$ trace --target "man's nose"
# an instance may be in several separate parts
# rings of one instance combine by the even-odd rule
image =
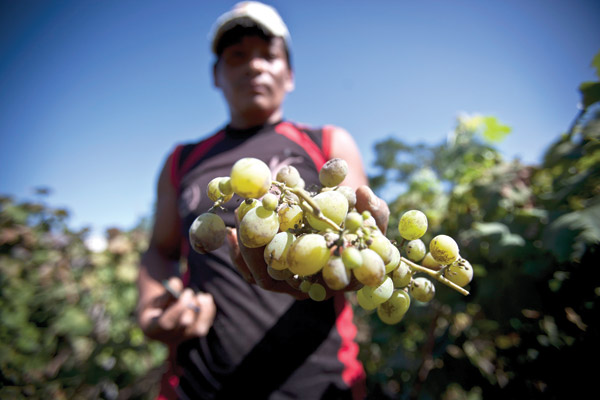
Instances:
[[[250,58],[249,65],[250,69],[254,71],[258,71],[260,72],[264,70],[266,65],[266,61],[263,57],[256,55]]]

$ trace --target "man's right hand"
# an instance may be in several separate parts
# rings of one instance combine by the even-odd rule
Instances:
[[[205,336],[208,332],[214,320],[216,309],[212,295],[205,293],[195,293],[189,288],[184,289],[182,281],[176,277],[172,277],[167,281],[173,293],[163,287],[162,293],[158,293],[138,310],[138,320],[143,331],[150,338],[171,344],[178,343],[191,338]]]
[[[246,248],[239,239],[236,229],[228,228],[227,239],[231,260],[244,279],[251,284],[255,284],[266,290],[289,294],[298,300],[309,299],[308,294],[299,290],[301,279],[295,279],[291,278],[285,281],[277,281],[269,276],[264,258],[264,247],[254,248]],[[369,211],[379,229],[385,234],[388,223],[390,213],[387,203],[375,195],[367,185],[361,185],[356,191],[356,208],[358,212]],[[342,291],[354,291],[363,286],[353,277],[351,284]],[[337,291],[329,289],[325,284],[326,298],[333,296]],[[236,214],[236,224],[240,224]]]

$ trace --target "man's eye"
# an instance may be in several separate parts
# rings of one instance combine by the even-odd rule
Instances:
[[[245,59],[246,55],[247,54],[243,51],[239,50],[234,50],[227,52],[224,56],[225,61],[230,64],[240,63]]]
[[[279,58],[283,58],[284,56],[283,52],[277,49],[269,49],[264,53],[264,57],[269,60],[274,60]]]

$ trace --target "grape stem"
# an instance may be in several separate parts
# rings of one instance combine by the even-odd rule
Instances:
[[[432,277],[448,286],[462,294],[466,296],[470,294],[468,291],[452,282],[443,276],[444,269],[438,271],[434,271],[428,268],[419,265],[409,260],[404,257],[401,257],[401,261],[402,261],[409,265],[412,269],[422,273],[424,273]]]
[[[222,209],[222,204],[224,204],[226,202],[224,198],[222,197],[220,198],[214,202],[213,206],[208,209],[207,212],[214,212],[215,209],[220,208]]]
[[[272,183],[282,190],[286,190],[296,195],[310,207],[309,211],[313,213],[315,217],[329,225],[333,229],[337,232],[343,230],[336,223],[324,215],[318,206],[314,201],[308,192],[303,189],[299,188],[291,188],[286,186],[286,185],[276,181]],[[300,205],[305,211],[308,207],[303,206],[302,201]]]

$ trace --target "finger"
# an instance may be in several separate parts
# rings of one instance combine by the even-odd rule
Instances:
[[[248,248],[242,243],[240,238],[235,231],[239,251],[241,255],[241,260],[237,259],[238,264],[237,267],[248,282],[257,284],[263,288],[269,288],[275,281],[268,274],[265,261],[264,260],[264,247],[254,248]],[[239,226],[236,213],[236,228],[240,227]]]
[[[178,328],[188,329],[194,326],[196,320],[200,310],[195,300],[195,295],[191,289],[187,289],[181,294],[180,301],[184,304],[184,309],[182,312],[178,322],[177,327]]]
[[[177,300],[183,288],[183,284],[180,278],[173,276],[167,280],[162,283],[165,285],[164,291],[159,295],[150,300],[148,305],[153,308],[164,309]]]
[[[166,331],[172,331],[180,329],[183,323],[181,322],[190,324],[195,319],[194,312],[187,306],[192,300],[193,292],[190,288],[186,288],[182,293],[178,300],[166,309],[158,319],[158,323],[161,328]],[[192,321],[189,321],[190,317]]]
[[[240,252],[246,265],[248,270],[251,274],[254,282],[261,287],[270,290],[277,282],[268,275],[267,267],[264,258],[264,247],[254,248],[248,248],[240,243]]]
[[[228,227],[227,230],[227,241],[229,248],[229,252],[230,258],[232,262],[244,279],[249,283],[255,283],[253,276],[246,263],[241,253],[240,248],[240,243],[237,236],[237,232],[235,229]]]
[[[200,311],[196,315],[196,319],[191,334],[194,336],[205,336],[208,332],[213,323],[216,313],[216,307],[212,295],[205,293],[197,293],[194,298],[195,303]]]
[[[390,212],[386,202],[376,196],[372,190],[367,185],[362,185],[356,191],[356,207],[359,212],[369,211],[373,217],[379,229],[385,234],[387,227]]]
[[[175,276],[173,276],[168,279],[168,283],[171,288],[176,292],[181,293],[184,287],[182,280],[179,277]]]

